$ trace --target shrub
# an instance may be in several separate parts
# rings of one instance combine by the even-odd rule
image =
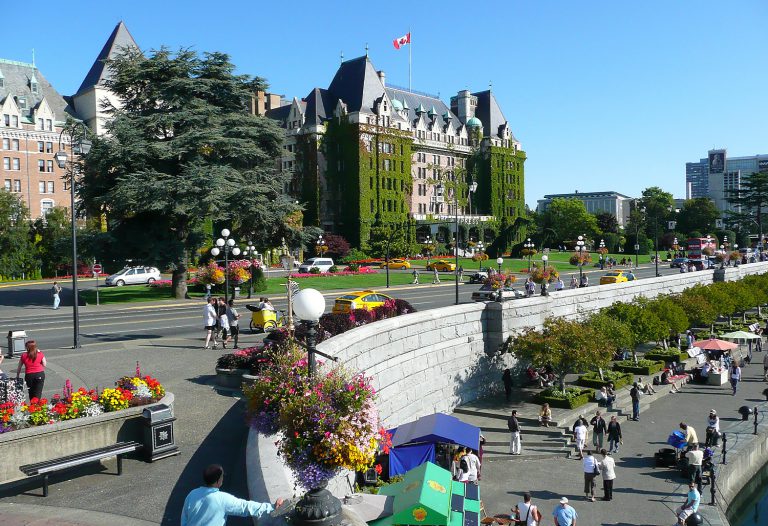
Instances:
[[[356,326],[354,321],[349,314],[338,313],[325,313],[320,320],[320,325],[322,332],[327,333],[329,337],[335,336],[351,329]]]
[[[253,290],[256,292],[264,292],[267,288],[267,281],[265,275],[260,265],[253,270]]]
[[[321,273],[320,269],[316,267],[311,267],[309,271],[310,274],[319,274]]]
[[[375,312],[365,309],[361,308],[357,308],[350,311],[349,316],[355,324],[357,326],[369,323],[377,320]]]
[[[662,361],[666,363],[671,362],[675,362],[680,363],[684,361],[690,356],[685,352],[680,352],[676,349],[673,348],[668,350],[660,349],[656,349],[645,353],[644,357],[646,360],[657,361]]]
[[[360,269],[360,265],[356,263],[350,263],[345,269],[345,271],[352,272],[358,272]]]
[[[627,360],[614,363],[614,370],[630,373],[633,375],[649,375],[654,374],[662,370],[665,364],[663,361],[656,361],[645,359],[641,359],[636,363],[631,360]]]
[[[216,367],[222,369],[237,369],[241,368],[242,360],[233,354],[230,353],[219,356],[216,363]]]
[[[616,389],[623,387],[629,384],[633,381],[633,374],[631,373],[607,370],[603,371],[603,380],[601,380],[598,372],[589,372],[579,377],[578,384],[587,387],[598,389],[611,383],[613,383]]]
[[[339,259],[340,262],[347,264],[364,260],[369,259],[369,255],[363,251],[356,248],[351,248],[345,256]]]
[[[489,257],[487,253],[483,252],[484,253],[476,253],[472,256],[472,260],[476,262],[479,261],[485,261],[489,259]]]
[[[592,393],[592,389],[587,389],[575,387],[567,387],[564,391],[554,388],[550,388],[546,389],[540,393],[537,398],[540,403],[549,403],[550,407],[572,409],[588,403]]]
[[[417,311],[408,301],[401,299],[395,299],[395,306],[399,314],[407,314],[412,313]]]
[[[339,272],[339,270],[338,266],[334,265],[332,265],[329,269],[328,273],[335,273]]]

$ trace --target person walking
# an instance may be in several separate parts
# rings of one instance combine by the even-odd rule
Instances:
[[[576,526],[576,520],[578,519],[578,515],[575,509],[569,505],[569,501],[567,497],[562,497],[559,502],[559,505],[555,507],[552,514],[554,518],[555,526]]]
[[[694,443],[690,451],[688,451],[685,455],[688,460],[688,474],[689,480],[695,483],[700,494],[702,491],[702,475],[703,451],[700,450],[698,443]]]
[[[542,516],[536,505],[532,503],[532,498],[530,492],[526,492],[523,496],[523,501],[517,504],[515,511],[517,523],[522,526],[539,526]]]
[[[605,449],[601,449],[602,460],[599,463],[599,468],[603,479],[604,501],[611,501],[613,493],[613,485],[616,477],[615,470],[615,461]]]
[[[732,394],[736,395],[738,384],[741,379],[741,369],[736,361],[734,361],[731,367],[730,374],[730,381],[732,388]]]
[[[224,300],[224,298],[220,297],[217,304],[217,309],[218,327],[221,333],[222,348],[227,349],[226,344],[231,340],[231,336],[229,333],[230,328],[227,313],[227,306]],[[216,346],[214,343],[214,349]]]
[[[640,407],[640,400],[639,402],[640,392],[637,382],[635,382],[632,389],[630,391],[630,395],[632,402],[632,421],[639,421]]]
[[[466,453],[467,463],[469,468],[468,477],[468,482],[476,485],[478,484],[480,468],[481,468],[481,463],[479,459],[474,450],[470,449]]]
[[[717,447],[720,433],[719,418],[715,409],[712,409],[708,415],[707,426],[705,432],[705,446],[708,447],[712,446]]]
[[[438,271],[436,267],[434,265],[433,267],[433,280],[432,284],[440,284],[440,280]]]
[[[520,425],[517,419],[517,410],[512,410],[510,417],[508,419],[508,428],[510,432],[510,449],[509,451],[511,455],[521,455],[521,448]]]
[[[414,269],[412,272],[413,280],[411,284],[419,284],[419,273],[417,269]]]
[[[191,491],[185,499],[181,515],[181,526],[224,526],[228,516],[252,517],[258,518],[280,508],[285,500],[279,497],[274,504],[257,502],[241,499],[220,490],[223,483],[224,471],[220,465],[214,465],[207,466],[203,472],[203,479],[204,485]]]
[[[610,421],[607,426],[607,435],[609,450],[612,453],[619,453],[619,447],[622,442],[622,433],[620,424],[616,416],[612,414]]]
[[[607,426],[605,421],[601,414],[602,413],[598,410],[595,415],[590,421],[590,425],[592,426],[593,434],[592,440],[593,446],[597,449],[603,449],[603,444],[604,438]]]
[[[565,285],[561,277],[558,277],[557,281],[555,285],[555,291],[560,291],[564,290],[565,286]]]
[[[460,265],[457,271],[458,275],[458,278],[459,282],[463,283],[463,276],[464,272],[463,265]]]
[[[20,357],[16,373],[16,380],[18,384],[22,366],[25,370],[24,379],[28,389],[30,403],[34,398],[41,399],[45,378],[45,370],[47,363],[45,356],[38,348],[35,340],[28,340],[25,345],[25,351]]]
[[[584,459],[583,452],[585,446],[587,429],[586,426],[586,421],[580,416],[574,425],[573,432],[574,439],[577,451],[579,455],[578,459]]]
[[[53,298],[53,309],[56,310],[60,308],[60,294],[63,288],[55,280],[51,289],[51,293]]]
[[[204,322],[204,328],[206,331],[206,336],[204,349],[210,349],[211,339],[215,349],[217,346],[216,332],[217,322],[217,317],[216,300],[214,297],[210,297],[205,305],[203,314]]]
[[[509,368],[506,368],[503,373],[502,378],[503,383],[505,392],[505,398],[508,403],[511,399],[512,387],[513,385],[511,372]]]
[[[764,372],[764,378],[768,383],[768,351],[764,356],[763,362]]]
[[[690,481],[688,486],[689,490],[687,494],[685,503],[676,509],[675,512],[679,526],[684,526],[687,518],[697,512],[700,502],[701,496],[696,487],[695,482]]]
[[[584,492],[587,500],[594,502],[595,500],[595,477],[600,474],[600,468],[596,459],[592,454],[591,450],[587,450],[586,453],[582,460],[582,464],[584,475]]]
[[[233,339],[233,348],[238,350],[239,336],[239,320],[241,316],[237,311],[234,305],[234,300],[230,298],[227,308],[226,312],[228,321],[229,322],[230,332]]]

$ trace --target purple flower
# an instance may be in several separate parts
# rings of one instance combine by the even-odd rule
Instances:
[[[251,418],[250,424],[257,432],[266,436],[274,435],[279,429],[278,413],[261,411],[258,414]]]

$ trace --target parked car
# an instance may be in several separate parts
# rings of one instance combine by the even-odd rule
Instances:
[[[636,279],[634,275],[631,271],[615,270],[616,271],[611,271],[603,275],[600,279],[600,285],[609,284],[620,283],[624,282],[633,281]]]
[[[488,277],[488,272],[485,270],[482,270],[475,272],[469,276],[469,283],[472,284],[484,283],[484,282]]]
[[[714,261],[710,259],[705,259],[701,260],[690,260],[688,265],[693,264],[696,270],[704,270],[715,269],[716,265]]]
[[[436,269],[441,272],[453,272],[456,268],[455,263],[452,263],[445,260],[438,260],[430,263],[426,266],[426,270],[430,271]]]
[[[500,289],[502,301],[516,298],[525,297],[525,294],[521,291],[510,288],[494,289],[490,283],[482,286],[479,290],[472,293],[471,299],[476,302],[483,301],[497,301],[499,292]]]
[[[322,273],[328,272],[331,267],[334,266],[334,261],[330,258],[326,258],[317,257],[313,258],[310,258],[304,261],[299,267],[298,272],[301,273],[309,273],[311,269],[316,268]]]
[[[391,297],[372,290],[366,290],[348,293],[335,299],[332,311],[334,314],[343,313],[348,313],[352,310],[359,309],[371,310],[376,307],[384,305],[385,301],[395,299]]]
[[[682,257],[678,257],[680,258],[675,258],[671,261],[670,266],[670,268],[679,268],[684,264],[689,264],[690,260],[688,258]]]
[[[107,277],[105,281],[105,286],[120,286],[136,284],[150,284],[162,278],[159,271],[156,267],[135,266],[137,267],[125,267],[120,271]]]
[[[410,269],[411,265],[409,261],[402,259],[390,259],[388,263],[383,261],[379,267],[383,269],[389,267],[389,269]]]

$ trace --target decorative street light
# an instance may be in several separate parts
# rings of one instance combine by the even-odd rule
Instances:
[[[320,234],[316,242],[317,252],[317,254],[321,257],[327,252],[328,248],[328,247],[325,243],[325,241],[322,234]]]
[[[316,370],[315,353],[317,352],[316,347],[316,330],[320,318],[323,314],[325,309],[325,299],[321,293],[314,289],[302,289],[293,296],[293,309],[297,317],[307,324],[308,329],[306,342],[308,361],[308,368],[310,379],[314,376]]]
[[[499,273],[500,275],[502,271],[502,267],[504,260],[502,257],[498,257],[496,261],[498,268]]]
[[[482,240],[481,240],[477,243],[476,247],[479,253],[483,253],[484,248],[484,244]]]
[[[472,194],[476,192],[478,185],[473,179],[472,183],[469,184],[468,189],[468,198],[469,214],[471,217],[472,213]]]
[[[528,269],[529,273],[531,271],[533,250],[535,248],[535,244],[534,244],[529,237],[523,245],[527,252],[529,261]]]
[[[80,348],[79,333],[79,294],[77,276],[77,239],[75,197],[75,183],[76,163],[74,157],[69,164],[70,208],[72,236],[72,276],[73,298],[73,348]],[[59,168],[65,169],[68,161],[68,156],[63,146],[62,140],[65,133],[68,135],[73,155],[78,155],[82,158],[89,153],[92,144],[88,137],[89,130],[81,120],[72,125],[64,127],[60,133],[59,142],[59,151],[53,156]]]
[[[547,283],[547,279],[545,279],[547,269],[548,255],[543,253],[542,257],[542,261],[543,267],[542,272],[541,295],[546,296],[548,295],[547,288],[548,284]]]
[[[605,261],[605,254],[603,254],[608,252],[605,248],[605,243],[603,238],[602,240],[601,238],[599,246],[600,260],[601,271],[604,267]]]
[[[458,200],[458,193],[456,188],[454,187],[452,191],[454,200],[453,206],[454,218],[454,240],[453,247],[455,258],[455,304],[459,305],[459,256],[458,252],[459,236],[459,223]],[[441,181],[435,188],[436,194],[439,195],[445,195],[446,188]]]
[[[228,303],[229,281],[229,270],[228,265],[230,252],[235,257],[241,254],[241,250],[236,245],[235,240],[229,237],[231,232],[226,228],[221,231],[222,237],[216,240],[216,247],[211,248],[211,253],[214,257],[218,256],[221,252],[223,250],[225,258],[225,302]]]
[[[430,235],[428,235],[424,241],[423,244],[423,250],[426,252],[427,256],[427,267],[429,267],[430,261],[430,257],[432,250],[433,246],[432,242],[433,243]]]
[[[738,250],[738,244],[734,243],[733,248],[734,252],[737,252]],[[739,260],[738,259],[734,262],[734,266],[738,264]],[[729,256],[729,267],[730,265],[730,254]]]
[[[249,282],[249,286],[248,299],[252,299],[253,283],[253,272],[254,262],[259,254],[254,245],[249,241],[244,250],[243,251],[243,255],[248,259],[249,263],[250,278]]]
[[[577,239],[576,245],[575,249],[577,253],[580,274],[579,279],[579,286],[581,287],[583,276],[583,266],[586,247],[585,244],[585,236],[579,235]]]

